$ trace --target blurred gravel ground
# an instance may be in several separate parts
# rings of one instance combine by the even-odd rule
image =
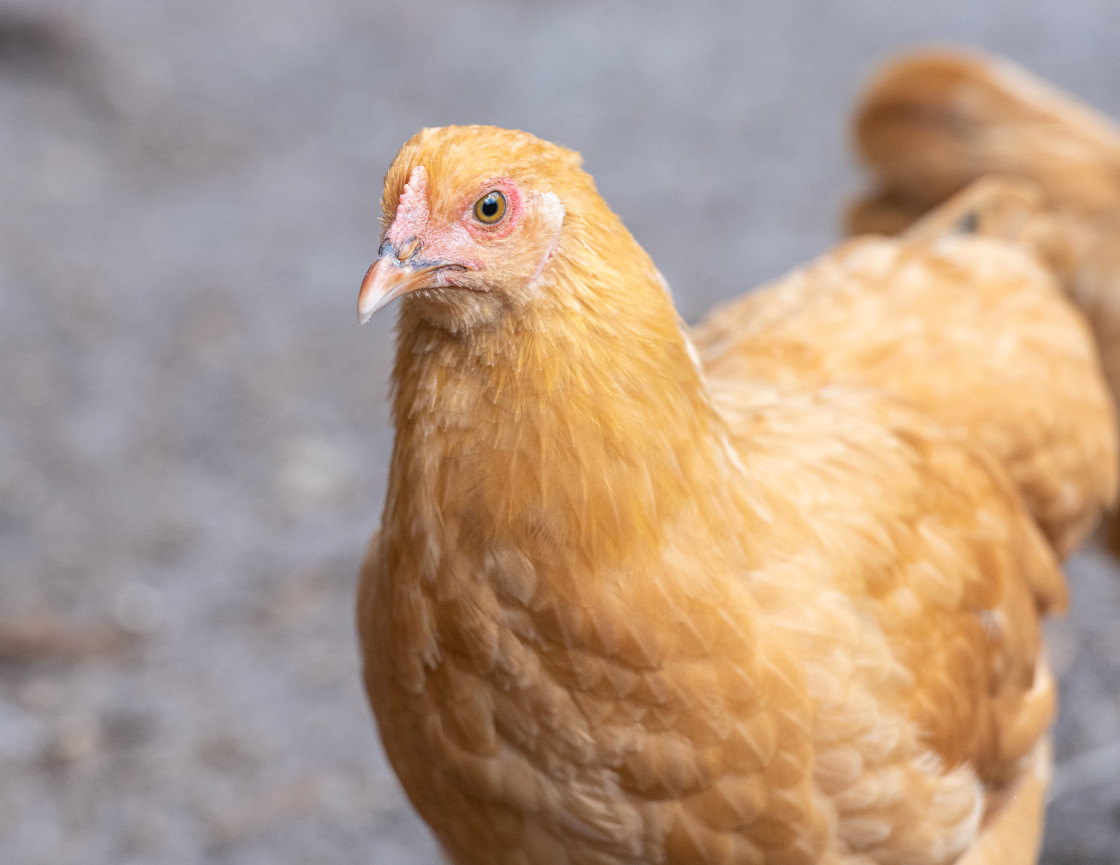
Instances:
[[[953,0],[936,4],[784,2],[621,2],[196,0],[138,3],[119,0],[0,0],[0,863],[105,863],[436,863],[436,848],[407,806],[380,753],[359,682],[351,614],[356,568],[381,506],[391,437],[385,409],[392,315],[359,330],[353,320],[357,284],[375,252],[380,179],[397,147],[420,126],[477,121],[524,128],[581,150],[602,191],[667,273],[686,318],[813,255],[833,241],[843,200],[859,185],[847,153],[845,118],[855,92],[876,59],[913,41],[959,40],[1006,53],[1107,112],[1120,117],[1120,5],[1110,0]],[[1120,575],[1104,555],[1092,551],[1073,561],[1074,612],[1053,630],[1064,701],[1056,742],[1061,793],[1051,808],[1047,863],[1120,862]]]

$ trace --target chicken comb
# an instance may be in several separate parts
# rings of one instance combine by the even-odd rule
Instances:
[[[429,213],[429,207],[427,193],[427,172],[423,165],[416,165],[412,170],[408,180],[401,194],[394,222],[423,225],[428,221]]]
[[[408,180],[400,196],[399,201],[386,235],[387,239],[396,246],[419,234],[427,224],[430,214],[427,193],[427,172],[423,165],[417,165],[412,169]]]

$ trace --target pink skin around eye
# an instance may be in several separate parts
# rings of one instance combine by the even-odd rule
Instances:
[[[519,190],[513,182],[506,178],[495,178],[484,185],[478,195],[472,196],[467,204],[461,222],[466,225],[473,235],[481,239],[497,239],[507,236],[515,227],[521,216],[523,205]],[[500,191],[506,199],[506,210],[502,220],[492,225],[487,225],[478,221],[474,215],[475,203],[491,191]]]
[[[517,186],[508,178],[494,178],[483,185],[462,204],[462,215],[458,221],[442,227],[432,225],[429,207],[427,171],[422,165],[418,165],[413,170],[400,198],[396,214],[385,237],[399,250],[413,238],[418,238],[422,244],[417,256],[421,260],[454,262],[470,269],[482,268],[483,261],[477,254],[480,246],[508,235],[516,225],[523,213],[523,202]],[[495,189],[506,197],[506,213],[499,222],[491,226],[479,222],[474,215],[474,205],[477,200]],[[438,274],[435,279],[442,284],[449,274]]]

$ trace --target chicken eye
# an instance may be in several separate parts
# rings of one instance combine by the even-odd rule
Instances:
[[[474,216],[480,222],[487,225],[494,225],[502,219],[506,211],[506,197],[499,191],[495,190],[488,193],[477,201],[474,206]]]

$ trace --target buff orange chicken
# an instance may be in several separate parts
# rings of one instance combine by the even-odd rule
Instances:
[[[456,865],[724,865],[743,863],[1031,863],[1040,831],[1055,697],[1039,623],[1066,603],[1059,558],[1082,538],[1115,488],[1116,425],[1089,331],[1031,247],[972,229],[969,218],[902,239],[857,239],[773,285],[715,311],[693,331],[681,324],[662,275],[601,198],[577,153],[518,132],[480,126],[425,129],[402,147],[385,178],[381,247],[358,296],[361,319],[400,299],[392,410],[396,435],[384,512],[361,575],[358,618],[366,684],[385,750],[408,796]],[[988,190],[974,208],[1016,194]]]

